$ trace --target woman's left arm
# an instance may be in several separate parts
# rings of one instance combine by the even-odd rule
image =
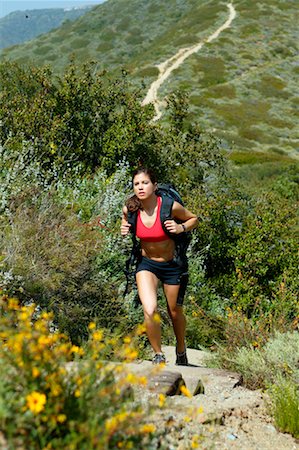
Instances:
[[[178,234],[189,231],[195,228],[198,224],[198,220],[197,216],[188,210],[179,203],[174,201],[172,209],[172,214],[174,219],[178,219],[181,223],[178,223],[174,220],[167,220],[163,223],[168,231],[173,233]]]

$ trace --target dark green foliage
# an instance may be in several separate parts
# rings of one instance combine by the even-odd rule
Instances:
[[[259,200],[253,212],[247,218],[243,228],[242,237],[237,243],[234,253],[237,281],[235,285],[234,294],[239,305],[249,314],[271,313],[276,316],[283,316],[292,321],[298,313],[296,293],[299,287],[298,278],[295,273],[299,263],[296,253],[296,241],[293,235],[296,217],[293,209],[294,205],[286,205],[284,201],[279,200],[272,195],[268,195]],[[286,288],[289,294],[286,299]]]
[[[198,308],[192,311],[187,309],[188,318],[186,334],[186,338],[188,347],[193,348],[201,349],[202,348],[209,348],[213,346],[217,342],[219,343],[224,341],[224,323],[223,319],[219,315],[218,317],[210,313],[206,315],[202,309],[201,312]]]
[[[53,80],[49,69],[22,68],[12,63],[3,63],[0,68],[0,72],[3,79],[0,113],[2,124],[0,136],[8,151],[13,148],[18,149],[26,140],[32,147],[30,157],[38,161],[40,165],[46,169],[55,166],[57,170],[64,171],[79,165],[85,170],[93,171],[100,166],[112,174],[116,164],[124,159],[135,165],[139,161],[145,164],[149,163],[159,167],[161,147],[159,140],[159,130],[149,122],[152,115],[151,108],[141,108],[139,92],[131,92],[125,77],[113,82],[103,75],[95,72],[93,65],[87,65],[80,73],[72,63],[63,77]]]

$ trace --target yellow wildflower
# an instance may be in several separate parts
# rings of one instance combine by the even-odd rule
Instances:
[[[50,152],[53,156],[56,152],[56,149],[57,147],[52,141],[50,144]]]
[[[63,391],[61,386],[59,384],[55,383],[54,382],[52,386],[51,384],[51,392],[54,397],[58,397]]]
[[[59,414],[57,417],[57,421],[58,423],[62,423],[66,421],[67,417],[65,414]]]
[[[181,392],[187,397],[190,398],[192,398],[192,395],[189,390],[185,385],[184,385],[180,387]]]
[[[144,386],[147,385],[148,380],[147,379],[145,376],[140,376],[138,382],[139,380],[139,384],[144,385]]]
[[[38,344],[43,347],[49,346],[52,342],[52,340],[50,336],[43,336],[43,335],[38,338]]]
[[[20,311],[19,318],[22,322],[24,322],[30,318],[30,312],[28,311],[22,311],[21,313]]]
[[[58,351],[62,354],[66,355],[70,352],[72,352],[72,348],[71,350],[69,346],[67,343],[62,343],[62,345],[61,343],[57,349],[57,351]]]
[[[49,312],[44,312],[46,311],[42,312],[41,317],[40,315],[41,319],[48,320],[52,318],[53,318],[53,313]]]
[[[28,409],[35,414],[37,414],[43,410],[46,403],[46,395],[42,393],[36,392],[38,391],[33,391],[31,394],[27,395],[26,400]]]
[[[19,307],[19,301],[15,298],[10,298],[8,301],[8,308],[14,310],[14,309],[18,309]]]
[[[139,353],[135,350],[131,348],[125,348],[124,353],[127,360],[133,360],[137,358],[138,354]]]
[[[76,389],[74,393],[75,397],[77,397],[77,398],[81,396],[81,392],[80,389]]]
[[[45,332],[47,331],[47,327],[46,323],[40,320],[37,320],[34,324],[34,329],[38,331],[46,333]]]
[[[198,439],[199,439],[198,435],[194,435],[192,439],[191,446],[191,448],[198,448],[199,446],[199,444]]]
[[[83,381],[84,380],[80,377],[79,376],[76,380],[77,385],[80,386],[82,385]]]
[[[75,345],[73,345],[70,350],[71,353],[77,354],[82,356],[83,354],[84,356],[84,352],[83,348]]]
[[[137,379],[136,375],[132,374],[133,373],[128,373],[128,375],[126,377],[126,381],[129,383],[135,384],[137,381]]]
[[[203,412],[203,408],[204,407],[200,406],[197,411],[199,413],[197,414],[202,414]]]
[[[37,378],[40,374],[40,370],[36,367],[33,367],[32,370],[32,374],[33,378]]]
[[[105,427],[106,431],[113,433],[117,427],[118,423],[117,419],[114,417],[110,417],[112,418],[107,419],[105,423]]]
[[[159,407],[163,407],[165,403],[166,399],[166,396],[164,394],[160,393],[159,396]]]
[[[103,339],[103,331],[101,330],[97,330],[93,333],[92,337],[94,341],[102,341]]]
[[[141,427],[140,431],[143,433],[154,433],[156,430],[156,428],[154,424],[146,424],[142,426]]]
[[[70,351],[75,354],[75,353],[79,353],[79,347],[76,345],[72,345],[71,350]]]
[[[159,314],[157,313],[155,313],[154,316],[154,318],[153,318],[156,323],[161,323],[161,319]]]
[[[136,332],[137,335],[139,336],[145,333],[146,331],[146,327],[144,323],[143,324],[139,324],[137,327]]]
[[[124,343],[129,344],[131,343],[131,338],[128,336],[127,336],[123,339]]]
[[[90,322],[92,323],[89,323],[88,328],[90,330],[92,330],[96,328],[96,324],[94,322]]]

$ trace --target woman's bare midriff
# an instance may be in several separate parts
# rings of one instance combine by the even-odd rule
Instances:
[[[175,245],[173,239],[168,239],[163,241],[157,242],[145,242],[141,240],[141,248],[142,256],[154,260],[158,262],[164,262],[172,260],[174,256]]]

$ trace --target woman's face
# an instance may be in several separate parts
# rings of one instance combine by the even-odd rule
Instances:
[[[147,174],[143,173],[142,173],[135,175],[135,176],[133,180],[133,186],[134,194],[141,200],[143,200],[149,198],[155,191],[157,187],[157,183],[153,184],[150,178]]]

